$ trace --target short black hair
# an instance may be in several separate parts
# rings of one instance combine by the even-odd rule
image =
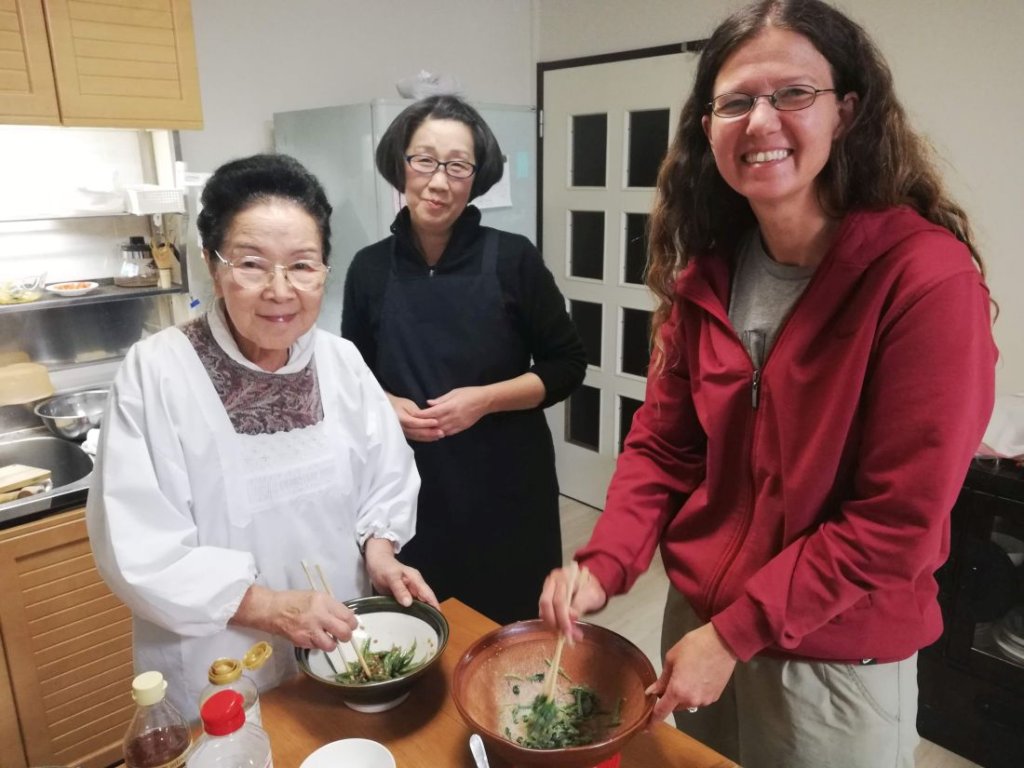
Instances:
[[[395,118],[382,137],[376,151],[376,165],[383,177],[399,192],[404,192],[405,182],[405,153],[413,135],[426,119],[453,120],[463,123],[470,129],[473,139],[476,170],[470,194],[471,200],[487,192],[503,176],[504,162],[499,143],[490,128],[475,108],[458,97],[450,95],[439,95],[422,99],[407,107]]]
[[[229,162],[217,168],[205,185],[201,197],[202,209],[197,218],[197,226],[205,249],[212,252],[221,248],[227,231],[236,215],[254,204],[276,198],[292,201],[305,210],[314,220],[320,233],[323,261],[327,263],[330,251],[330,217],[333,210],[318,179],[293,157],[283,154],[259,154]]]

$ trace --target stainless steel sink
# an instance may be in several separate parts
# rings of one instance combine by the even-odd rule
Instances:
[[[93,464],[91,457],[76,443],[43,434],[22,432],[17,437],[0,439],[0,466],[19,464],[49,469],[52,474],[53,487],[51,491],[0,504],[0,527],[6,527],[12,523],[48,510],[85,501]]]

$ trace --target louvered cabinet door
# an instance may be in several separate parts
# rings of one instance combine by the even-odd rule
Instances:
[[[189,0],[43,0],[48,28],[62,121],[64,125],[194,129],[202,128],[202,116],[192,19]]]
[[[121,759],[121,742],[135,707],[129,689],[133,678],[130,611],[108,590],[97,572],[89,545],[83,510],[79,509],[0,533],[0,631],[28,765],[81,765],[85,768],[102,768]]]
[[[42,5],[42,0],[0,0],[0,123],[59,124],[58,107]]]

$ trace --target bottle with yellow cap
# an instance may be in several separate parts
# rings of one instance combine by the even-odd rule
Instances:
[[[126,768],[178,768],[185,766],[192,743],[189,725],[182,716],[165,698],[166,682],[159,671],[149,671],[136,676],[132,683],[132,694],[137,706],[123,742]]]
[[[246,721],[262,725],[257,685],[243,672],[260,669],[272,653],[272,648],[268,642],[259,642],[250,648],[241,659],[220,658],[214,661],[209,668],[208,673],[209,684],[200,692],[199,703],[200,708],[214,694],[223,690],[234,690],[242,695]]]

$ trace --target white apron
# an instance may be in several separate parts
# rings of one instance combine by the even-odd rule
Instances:
[[[238,435],[204,367],[185,337],[176,329],[158,333],[138,355],[130,354],[114,385],[120,401],[111,405],[109,431],[101,436],[100,454],[87,517],[97,563],[106,580],[133,611],[135,671],[159,670],[168,681],[167,698],[190,720],[198,718],[198,700],[211,662],[220,657],[239,658],[258,640],[270,641],[275,651],[264,667],[250,675],[262,691],[297,673],[292,646],[283,638],[229,625],[219,629],[235,611],[256,570],[255,583],[274,590],[310,588],[300,561],[321,567],[339,601],[365,595],[371,590],[358,542],[370,534],[394,540],[397,548],[411,537],[415,523],[415,501],[419,485],[411,453],[387,399],[353,347],[340,339],[316,331],[315,356],[324,417],[318,424],[272,434]]]

